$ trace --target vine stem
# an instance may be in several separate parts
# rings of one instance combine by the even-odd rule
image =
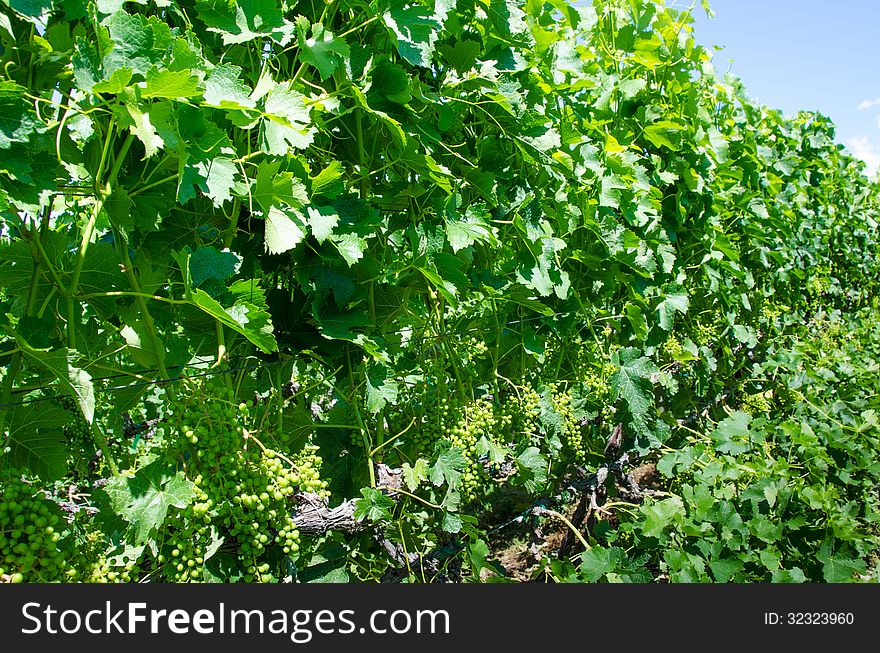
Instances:
[[[367,461],[370,479],[370,486],[376,488],[376,476],[373,463],[372,452],[372,444],[370,436],[365,424],[361,416],[359,408],[356,402],[356,387],[354,380],[350,350],[346,356],[350,389],[351,393],[348,402],[353,408],[358,427],[361,433],[367,457]]]
[[[93,209],[83,233],[68,294],[68,349],[76,349],[75,308],[76,298],[87,249],[91,241],[99,215],[111,193],[124,159],[134,139],[134,135],[130,133],[125,139],[105,184],[101,187],[99,179],[105,164],[115,122],[111,120],[106,141],[96,176],[96,187],[97,195]],[[127,247],[125,251],[127,258]]]
[[[8,373],[4,380],[2,392],[2,403],[9,404],[14,381],[20,372],[23,358],[23,352],[19,347],[13,355]],[[35,257],[32,271],[32,275],[26,299],[24,312],[25,316],[32,316],[37,297],[37,288],[39,281],[41,262],[40,258]],[[32,236],[34,242],[38,243],[47,230],[51,211],[49,206],[42,208],[40,219],[40,227],[38,233],[35,225],[33,230],[27,229],[26,233]],[[3,409],[0,413],[0,437],[4,431],[7,411]]]
[[[380,486],[376,489],[384,489],[394,493],[398,493],[413,499],[431,508],[435,509],[442,510],[442,506],[432,503],[405,490],[399,488],[395,488]]]
[[[159,339],[155,324],[146,304],[145,294],[141,292],[140,284],[128,251],[128,244],[127,239],[123,231],[115,225],[112,225],[114,236],[123,261],[127,278],[135,293],[135,300],[137,304],[152,347],[155,355],[157,368],[162,378],[169,378],[164,362],[164,348]]]
[[[541,507],[543,508],[535,509],[535,513],[539,515],[545,515],[553,517],[563,522],[574,534],[586,550],[591,550],[591,546],[570,520],[562,514],[552,509]]]
[[[370,452],[370,457],[375,456],[381,449],[390,444],[396,440],[401,437],[410,430],[417,420],[414,416],[407,427],[392,437],[385,441],[379,444],[374,448]]]
[[[23,353],[19,348],[13,356],[8,373],[4,379],[2,394],[2,404],[10,404],[13,382],[20,372],[23,357]],[[33,302],[39,277],[39,262],[35,262],[33,268],[32,275],[27,297],[25,315],[29,316],[33,306]],[[1,438],[5,427],[5,421],[8,411],[3,409],[0,413],[0,436]]]

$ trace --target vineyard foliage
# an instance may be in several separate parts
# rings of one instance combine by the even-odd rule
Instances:
[[[572,7],[567,0],[37,0],[0,2],[0,218],[0,445],[0,573],[6,581],[502,581],[507,580],[724,582],[877,580],[880,376],[878,183],[834,141],[834,124],[813,112],[788,117],[751,101],[739,81],[715,72],[709,50],[693,39],[693,14],[654,0],[595,0]],[[297,516],[304,505],[354,508],[355,529],[307,533]]]

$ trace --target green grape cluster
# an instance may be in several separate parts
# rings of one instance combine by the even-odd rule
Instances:
[[[765,300],[761,308],[762,314],[765,319],[770,322],[773,322],[786,312],[787,312],[788,308]]]
[[[76,573],[71,564],[70,552],[64,550],[61,540],[68,526],[56,505],[39,490],[20,476],[7,472],[0,481],[3,496],[0,500],[0,575],[9,576],[12,582],[54,582],[63,581]]]
[[[481,484],[489,480],[481,463],[477,451],[477,442],[483,437],[494,441],[500,428],[510,428],[511,421],[496,414],[493,398],[485,396],[471,402],[465,402],[455,398],[441,397],[429,406],[425,421],[414,439],[421,451],[431,453],[438,441],[442,440],[459,449],[462,453],[466,462],[461,481],[461,493],[465,501],[473,501],[478,497]]]
[[[772,405],[768,399],[765,393],[755,393],[753,394],[745,394],[742,398],[740,404],[742,410],[754,416],[766,414],[772,409]]]
[[[585,366],[579,380],[583,385],[586,397],[590,404],[595,407],[605,405],[610,401],[611,395],[611,388],[608,382],[608,378],[613,374],[616,368],[610,363],[604,363],[599,370],[594,366]]]
[[[324,498],[328,495],[326,482],[320,480],[320,459],[313,450],[304,451],[293,460],[264,445],[247,430],[252,421],[250,403],[234,404],[232,392],[221,384],[209,383],[199,392],[190,392],[168,404],[171,451],[182,461],[194,487],[194,501],[170,522],[158,561],[167,579],[174,582],[200,581],[208,550],[221,537],[236,548],[239,558],[246,561],[245,581],[270,582],[272,578],[263,557],[269,547],[276,545],[286,554],[295,555],[299,550],[299,533],[291,514],[289,500],[296,491],[315,492]]]
[[[718,330],[716,326],[712,324],[706,324],[701,322],[694,325],[692,329],[692,340],[700,347],[709,346],[718,339]]]
[[[463,452],[466,462],[465,470],[462,476],[461,493],[466,502],[476,500],[480,488],[481,482],[486,480],[484,470],[478,458],[476,445],[480,438],[484,436],[491,440],[495,437],[499,424],[496,418],[492,399],[488,397],[483,397],[465,405],[457,420],[448,431],[448,438],[451,444]]]
[[[85,533],[78,539],[76,556],[74,564],[75,573],[69,572],[70,580],[78,582],[106,584],[107,583],[121,583],[136,582],[141,577],[141,568],[134,560],[126,559],[120,564],[114,564],[106,555],[107,544],[104,537],[100,532],[93,530]]]
[[[319,448],[313,445],[307,445],[289,459],[293,462],[295,469],[299,470],[299,480],[298,485],[303,492],[308,492],[316,494],[323,498],[329,498],[328,483],[326,480],[321,480],[321,470],[323,463],[323,459],[317,454]]]
[[[674,334],[670,334],[661,346],[661,352],[666,359],[674,361],[679,358],[683,350],[682,344]]]
[[[574,463],[585,464],[587,448],[582,429],[575,416],[571,393],[565,389],[558,383],[549,383],[554,410],[563,418],[562,435],[563,443],[571,453]]]
[[[541,410],[541,399],[539,394],[530,386],[517,387],[517,392],[509,394],[501,406],[499,418],[500,422],[499,439],[509,443],[517,443],[523,440],[527,441],[539,431],[539,421]]]
[[[71,397],[63,397],[60,401],[61,405],[70,416],[69,420],[62,429],[67,447],[67,468],[72,471],[76,478],[88,478],[90,474],[89,466],[95,455],[96,449],[89,425]]]

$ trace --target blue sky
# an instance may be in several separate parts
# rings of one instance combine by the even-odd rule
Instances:
[[[742,79],[751,98],[790,114],[802,109],[818,111],[830,117],[837,124],[837,139],[868,164],[869,174],[875,174],[880,166],[880,0],[709,0],[716,16],[710,20],[701,8],[695,10],[695,40],[705,46],[722,45],[726,48],[715,53],[713,61],[718,72],[730,71]],[[669,5],[685,8],[691,6],[691,0],[668,0]]]

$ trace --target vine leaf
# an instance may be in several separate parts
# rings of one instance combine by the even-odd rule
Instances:
[[[251,196],[264,211],[268,211],[274,206],[288,205],[293,208],[300,208],[308,202],[308,198],[305,187],[302,182],[294,178],[292,172],[280,172],[281,161],[270,161],[261,163],[257,173],[256,180]]]
[[[311,26],[312,36],[307,38],[308,19],[301,17],[296,22],[300,49],[299,54],[300,60],[315,67],[318,71],[322,80],[328,79],[350,56],[350,50],[348,44],[342,39],[337,38],[320,23]]]
[[[644,136],[656,147],[664,147],[674,151],[679,151],[682,146],[682,142],[683,134],[686,129],[686,125],[674,121],[666,120],[662,120],[648,126],[644,130]]]
[[[227,249],[221,251],[209,246],[204,246],[196,249],[189,257],[190,282],[193,288],[197,288],[210,281],[223,282],[236,274],[241,266],[242,258],[235,253]]]
[[[358,520],[366,520],[370,522],[389,521],[392,519],[391,510],[394,506],[394,501],[379,489],[373,488],[362,488],[361,491],[362,498],[357,499],[354,514],[354,518]]]
[[[674,316],[676,312],[683,314],[687,313],[689,306],[689,298],[687,293],[683,289],[676,292],[666,294],[662,302],[658,305],[657,310],[660,327],[665,331],[671,331],[674,325]]]
[[[270,89],[265,96],[261,134],[263,152],[275,155],[287,155],[290,149],[305,149],[311,144],[317,129],[311,122],[310,110],[306,104],[304,95],[292,89],[290,82],[284,82]]]
[[[366,404],[369,411],[375,414],[379,412],[388,404],[395,404],[398,396],[399,387],[393,376],[392,372],[387,366],[380,364],[374,364],[369,367],[367,374]]]
[[[637,340],[643,341],[647,338],[648,326],[647,321],[642,310],[638,305],[631,303],[627,303],[624,310],[626,317],[633,329],[634,334]]]
[[[196,4],[198,15],[209,31],[221,34],[224,45],[240,44],[259,38],[270,37],[283,45],[290,39],[292,25],[285,20],[275,0],[248,0],[240,2],[225,0],[198,0]]]
[[[148,17],[137,14],[130,14],[121,11],[112,15],[104,24],[114,45],[103,58],[104,80],[108,80],[114,71],[127,69],[137,74],[146,75],[149,69],[156,64],[161,63],[170,52],[173,39],[171,30],[168,24],[152,16]]]
[[[264,244],[266,251],[270,254],[279,254],[290,250],[294,248],[305,239],[308,228],[299,211],[293,209],[283,210],[273,206],[269,210],[265,218],[265,225]]]
[[[156,530],[162,525],[166,518],[169,508],[185,509],[194,498],[194,484],[186,478],[183,472],[175,470],[161,460],[157,460],[139,469],[133,476],[118,476],[111,478],[105,488],[114,512],[129,523],[134,544],[148,543]]]
[[[836,583],[853,582],[854,575],[864,573],[866,567],[864,561],[845,557],[840,552],[834,553],[833,546],[831,541],[825,541],[820,548],[816,555],[817,560],[823,564],[823,576],[826,583]]]
[[[277,351],[277,343],[275,339],[271,317],[261,293],[253,296],[260,303],[254,303],[242,300],[238,300],[226,308],[201,289],[192,290],[190,302],[195,306],[244,336],[263,351],[269,353]],[[254,286],[258,288],[255,281]]]
[[[89,373],[82,369],[75,367],[72,362],[77,357],[77,353],[64,348],[48,351],[33,348],[20,333],[16,333],[16,338],[25,356],[31,363],[47,369],[61,385],[67,394],[71,395],[79,407],[86,421],[90,424],[94,421],[95,403],[94,387]]]
[[[154,66],[146,73],[146,86],[141,96],[145,98],[167,98],[172,99],[193,97],[201,94],[204,88],[198,76],[188,69],[175,71],[161,70]]]
[[[223,109],[244,111],[254,109],[256,105],[255,101],[250,98],[251,90],[240,78],[242,69],[232,64],[222,64],[215,67],[205,80],[203,95],[203,104]]]
[[[449,484],[450,490],[456,488],[459,484],[462,475],[466,466],[466,461],[462,452],[459,448],[454,447],[447,442],[443,442],[438,445],[440,449],[439,454],[436,460],[429,470],[429,478],[435,486],[440,486],[445,482]]]
[[[402,466],[402,472],[404,481],[408,489],[413,492],[420,486],[422,482],[428,480],[428,474],[429,470],[428,461],[421,457],[416,460],[414,465],[411,466],[408,462],[404,462]]]
[[[457,252],[478,242],[497,242],[490,226],[483,217],[469,212],[461,219],[447,219],[446,226],[446,234],[453,251]]]
[[[31,134],[37,129],[37,119],[29,109],[24,97],[25,88],[10,81],[1,81],[0,86],[0,149],[9,149],[13,142],[27,142]]]
[[[396,38],[398,51],[403,59],[413,65],[427,68],[431,66],[434,45],[438,37],[438,33],[442,26],[436,15],[427,8],[419,5],[413,5],[404,7],[396,6],[385,12],[382,17],[385,24]]]
[[[676,496],[657,502],[643,504],[640,508],[640,512],[645,518],[641,528],[643,535],[647,537],[662,538],[664,530],[678,518],[684,516],[685,508],[681,499]]]
[[[749,441],[751,416],[743,411],[736,411],[730,416],[721,421],[710,435],[715,442],[715,447],[719,452],[726,453],[736,456],[744,453],[752,449]]]
[[[648,358],[641,355],[641,351],[635,348],[626,348],[614,354],[613,361],[618,366],[616,371],[611,377],[611,384],[617,400],[621,399],[625,402],[631,425],[637,436],[644,435],[648,430],[647,419],[654,404],[653,389],[654,380],[659,373],[657,366]]]
[[[9,433],[7,444],[9,448],[8,461],[13,467],[26,469],[48,482],[62,478],[67,471],[67,445],[62,428],[70,419],[70,414],[60,406],[52,402],[32,402],[12,409],[9,424]]]
[[[528,492],[534,492],[541,488],[546,482],[548,477],[547,466],[547,460],[541,455],[540,450],[536,447],[529,447],[518,456],[516,460],[519,471],[519,476],[525,488]]]

